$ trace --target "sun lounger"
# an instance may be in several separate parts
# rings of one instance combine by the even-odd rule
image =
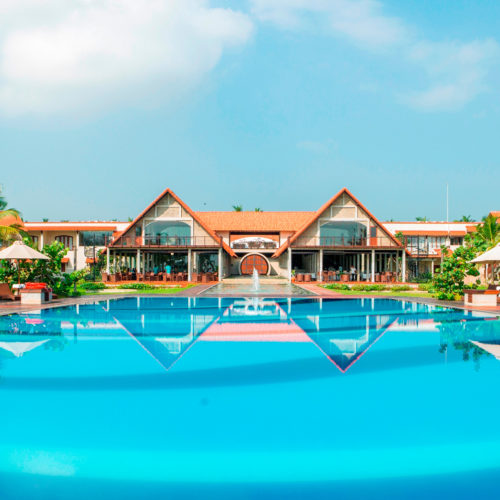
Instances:
[[[0,299],[15,301],[16,300],[20,300],[20,296],[17,296],[13,294],[8,284],[9,283],[0,283]]]

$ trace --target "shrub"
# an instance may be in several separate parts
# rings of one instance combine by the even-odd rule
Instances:
[[[332,283],[324,286],[325,288],[335,290],[350,290],[350,288],[348,284],[344,283]]]
[[[411,287],[407,285],[398,285],[390,288],[391,291],[401,292],[406,291],[412,290],[412,287]]]
[[[353,285],[351,288],[352,290],[361,291],[381,291],[386,290],[389,288],[387,286],[380,284],[368,284],[366,285],[361,284],[357,285]]]
[[[420,283],[418,286],[418,290],[423,291],[433,292],[434,290],[434,286],[432,282],[430,283]]]
[[[352,285],[351,289],[354,291],[365,291],[366,289],[366,285]]]
[[[101,282],[85,282],[80,285],[81,290],[82,289],[87,290],[101,290],[106,288],[105,284]]]
[[[423,272],[425,273],[420,273],[419,275],[412,278],[411,281],[415,283],[428,283],[432,282],[433,277],[431,273],[427,272]]]
[[[132,283],[128,284],[123,284],[118,286],[117,288],[122,289],[126,289],[145,290],[151,290],[157,288],[153,285],[152,285],[144,283]]]
[[[385,285],[379,284],[373,284],[369,285],[366,285],[365,291],[383,291],[388,289],[389,288]]]
[[[438,294],[438,298],[442,300],[456,300],[463,295],[464,283],[465,276],[478,276],[479,272],[471,261],[475,256],[476,252],[474,248],[462,246],[456,249],[451,255],[447,255],[443,260],[440,273],[434,276],[434,287]],[[442,247],[443,254],[446,254],[448,249],[446,247]]]

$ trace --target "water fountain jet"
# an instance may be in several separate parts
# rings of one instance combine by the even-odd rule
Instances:
[[[254,266],[252,275],[253,285],[253,289],[255,292],[259,292],[260,290],[260,281],[259,274],[256,268]]]

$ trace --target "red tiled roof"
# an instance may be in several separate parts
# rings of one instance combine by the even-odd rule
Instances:
[[[0,225],[3,226],[10,226],[16,224],[22,227],[24,225],[23,221],[20,218],[10,215],[7,216],[2,218],[0,218]]]
[[[468,233],[465,231],[449,231],[435,230],[435,231],[427,229],[422,229],[420,230],[404,230],[400,231],[403,235],[408,236],[449,236],[464,236]]]
[[[288,247],[292,243],[305,231],[309,228],[311,224],[319,218],[323,212],[339,198],[344,193],[348,195],[357,205],[363,209],[366,213],[386,234],[396,245],[398,247],[403,247],[402,243],[391,234],[383,225],[348,189],[344,187],[335,195],[308,218],[297,232],[282,245],[273,255],[273,257],[279,257]]]
[[[196,213],[191,210],[189,206],[184,203],[170,188],[167,188],[156,198],[132,221],[116,238],[110,246],[113,246],[118,240],[122,236],[140,220],[144,217],[149,210],[165,196],[169,194],[189,213],[194,220],[198,222],[209,235],[216,241],[220,241],[225,251],[231,256],[236,257],[235,252],[224,242],[217,235],[212,228],[205,223]]]
[[[65,224],[63,223],[59,224],[45,225],[42,223],[26,223],[26,227],[25,227],[27,231],[58,231],[62,230],[77,231],[112,231],[116,230],[117,224],[109,225],[85,225],[89,223],[77,223]]]
[[[259,232],[297,231],[306,221],[310,219],[315,212],[252,212],[248,211],[234,212],[215,212],[195,212],[198,217],[208,226],[217,231]]]

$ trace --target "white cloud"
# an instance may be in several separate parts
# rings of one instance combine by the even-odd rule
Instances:
[[[500,47],[496,41],[490,39],[482,41],[475,41],[466,43],[456,42],[445,42],[441,43],[421,42],[416,44],[410,49],[409,59],[422,67],[427,74],[431,83],[428,88],[421,91],[410,93],[405,99],[411,106],[425,111],[446,110],[451,110],[459,108],[487,89],[486,81],[489,69],[493,65],[500,55]]]
[[[408,36],[409,31],[398,18],[388,16],[383,14],[381,4],[375,0],[252,0],[252,11],[260,20],[272,22],[282,27],[293,29],[304,23],[305,15],[310,14],[316,15],[334,34],[344,37],[350,41],[366,48],[373,49],[390,46],[399,43]]]
[[[326,26],[333,36],[341,36],[349,42],[365,50],[377,51],[379,56],[390,55],[399,69],[404,68],[410,63],[410,70],[420,73],[420,77],[428,80],[427,88],[417,91],[404,91],[401,100],[408,105],[419,110],[430,111],[451,110],[459,108],[487,89],[487,79],[491,68],[499,59],[500,47],[496,41],[491,39],[468,42],[433,42],[417,37],[414,30],[401,19],[384,14],[382,3],[376,0],[252,0],[252,12],[261,20],[273,23],[281,28],[292,29],[299,29],[307,22],[311,22],[318,26]],[[362,83],[359,90],[364,90]]]
[[[211,8],[207,0],[43,0],[2,0],[0,7],[0,111],[12,114],[65,112],[69,110],[85,110],[111,106],[115,104],[146,105],[175,98],[184,90],[197,83],[204,75],[215,67],[227,47],[244,44],[251,35],[253,27],[250,18],[245,14],[228,9]]]

